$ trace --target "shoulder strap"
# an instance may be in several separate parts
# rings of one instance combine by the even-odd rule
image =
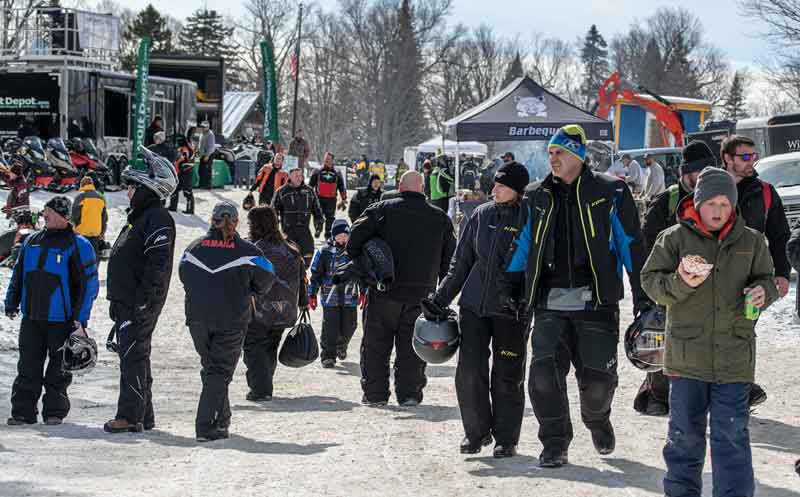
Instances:
[[[772,202],[772,192],[769,184],[763,181],[761,181],[763,199],[764,203],[765,213],[765,220],[767,216],[768,217]]]
[[[678,204],[680,200],[679,195],[679,185],[673,185],[668,188],[669,195],[668,202],[668,208],[669,216],[672,217],[674,216],[677,210]]]

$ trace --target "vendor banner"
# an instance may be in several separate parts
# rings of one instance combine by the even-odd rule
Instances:
[[[278,145],[280,138],[278,123],[278,118],[276,80],[273,50],[268,41],[262,41],[260,45],[262,58],[262,100],[264,115],[263,136],[264,140],[269,140]]]
[[[134,111],[131,129],[133,130],[133,145],[131,159],[134,161],[138,154],[139,145],[144,143],[145,134],[148,126],[148,114],[149,104],[148,85],[149,67],[150,45],[151,41],[149,37],[143,37],[139,44],[134,101]]]

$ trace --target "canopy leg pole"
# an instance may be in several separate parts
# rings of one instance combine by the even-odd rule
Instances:
[[[458,195],[459,191],[460,171],[460,153],[459,142],[457,139],[455,149],[455,211],[454,209],[456,219],[458,218],[460,207]]]

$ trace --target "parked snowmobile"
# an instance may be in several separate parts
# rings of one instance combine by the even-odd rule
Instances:
[[[73,164],[79,172],[81,178],[87,175],[93,179],[96,188],[100,191],[118,191],[118,189],[110,188],[109,187],[113,181],[113,176],[109,167],[100,159],[100,155],[92,140],[88,138],[75,138],[70,141],[70,155]]]
[[[0,234],[0,267],[12,267],[16,262],[17,256],[24,241],[27,236],[36,231],[37,227],[38,216],[31,211],[28,206],[13,208],[11,214],[10,229],[7,230]]]
[[[52,138],[47,141],[46,154],[46,158],[52,165],[56,173],[54,180],[48,186],[49,190],[60,192],[65,192],[76,187],[80,178],[80,174],[71,161],[69,152],[61,138]]]
[[[21,159],[23,163],[23,172],[31,188],[36,189],[47,187],[52,183],[56,174],[52,164],[45,158],[45,151],[40,138],[34,136],[25,138],[16,152],[17,157]]]

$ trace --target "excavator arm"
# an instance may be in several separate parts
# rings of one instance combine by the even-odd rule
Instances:
[[[684,125],[682,116],[673,104],[664,98],[640,86],[636,89],[653,97],[655,101],[643,98],[637,95],[629,85],[624,84],[619,73],[615,72],[602,84],[598,92],[598,99],[595,115],[607,120],[611,110],[620,96],[653,115],[662,127],[662,137],[666,145],[667,141],[666,131],[670,133],[674,139],[675,145],[679,147],[683,146]]]

